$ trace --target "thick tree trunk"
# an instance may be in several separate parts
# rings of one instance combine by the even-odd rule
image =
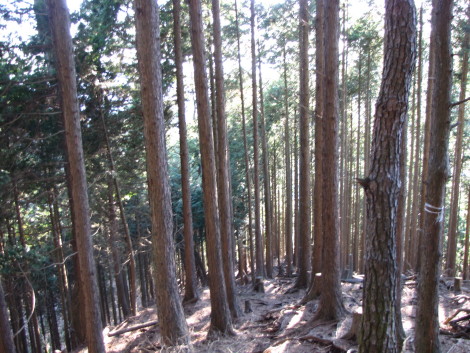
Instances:
[[[193,55],[194,73],[198,118],[199,140],[202,163],[203,195],[207,244],[208,248],[207,255],[209,270],[209,286],[211,294],[211,321],[209,333],[233,334],[232,322],[227,300],[224,275],[222,268],[222,261],[220,231],[217,194],[216,169],[213,138],[211,124],[207,81],[205,60],[201,2],[197,0],[189,0],[189,4],[191,24],[191,39]]]
[[[429,55],[434,56],[433,78],[435,82],[432,91],[431,107],[429,164],[426,179],[427,184],[426,189],[424,228],[424,236],[426,240],[422,242],[422,252],[427,255],[421,257],[420,274],[418,285],[418,302],[416,318],[415,341],[415,348],[417,353],[440,352],[438,309],[439,300],[438,291],[439,268],[441,253],[441,239],[444,223],[445,184],[449,176],[448,155],[448,147],[450,131],[450,98],[452,78],[451,27],[453,1],[441,0],[434,0],[433,5],[431,24],[431,49],[435,51]]]
[[[402,166],[404,149],[404,128],[408,107],[408,100],[414,67],[416,47],[416,14],[413,0],[392,0],[386,2],[384,56],[384,65],[381,87],[376,107],[374,127],[374,135],[371,152],[371,164],[369,174],[359,183],[364,187],[367,200],[367,222],[363,314],[359,347],[360,352],[399,352],[401,344],[398,336],[400,325],[397,321],[397,290],[398,279],[397,240],[398,227],[402,227],[398,217],[403,170]]]
[[[174,23],[173,27],[174,33],[175,59],[177,86],[177,95],[180,149],[181,175],[181,183],[183,203],[183,213],[185,253],[184,264],[186,279],[185,288],[184,301],[194,301],[199,299],[197,288],[197,278],[194,253],[193,227],[191,205],[191,194],[189,177],[190,173],[189,168],[189,158],[185,112],[185,106],[183,74],[183,63],[181,31],[181,5],[180,0],[173,0],[173,15]]]
[[[324,0],[323,6],[324,12],[324,70],[324,88],[323,125],[322,172],[322,184],[323,234],[322,289],[319,306],[315,319],[338,320],[344,313],[341,291],[339,260],[339,247],[340,241],[338,213],[338,200],[337,196],[338,190],[338,130],[338,50],[339,28],[339,0]]]
[[[145,0],[135,0],[136,40],[138,64],[139,68],[144,126],[144,132],[147,160],[147,174],[152,224],[152,238],[155,268],[155,281],[159,289],[156,292],[157,310],[163,343],[169,345],[187,344],[189,340],[189,335],[179,294],[176,275],[171,199],[166,155],[165,134],[163,111],[162,84],[159,20],[158,8],[156,2]]]
[[[51,24],[54,47],[56,54],[56,63],[61,103],[64,119],[64,124],[71,181],[71,194],[74,205],[74,213],[75,237],[80,265],[80,287],[84,304],[86,335],[87,344],[90,353],[105,353],[103,338],[98,297],[98,288],[93,255],[87,187],[80,124],[80,115],[77,97],[76,77],[71,36],[70,35],[70,21],[67,7],[64,0],[48,0],[49,19]]]

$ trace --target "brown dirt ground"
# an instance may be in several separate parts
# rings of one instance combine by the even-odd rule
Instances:
[[[116,327],[107,327],[104,331],[107,353],[192,352],[231,353],[242,353],[257,352],[261,353],[348,352],[355,352],[355,342],[338,339],[348,331],[352,320],[350,314],[338,323],[326,323],[322,325],[313,325],[309,322],[318,305],[317,300],[304,305],[298,305],[305,292],[286,293],[293,284],[294,278],[277,277],[271,280],[265,280],[265,293],[254,293],[251,285],[239,286],[240,303],[243,309],[246,301],[250,301],[253,312],[245,314],[234,324],[237,335],[233,337],[221,337],[208,341],[206,337],[210,320],[210,309],[209,292],[207,288],[202,291],[200,300],[193,304],[185,305],[185,312],[191,335],[191,347],[183,347],[169,348],[161,346],[158,325],[137,330],[108,338],[108,332],[157,319],[156,308],[148,308],[141,310],[137,316],[127,320]],[[459,339],[455,329],[443,322],[459,309],[470,309],[470,282],[465,282],[461,293],[454,293],[451,288],[452,280],[441,280],[440,289],[440,315],[441,329],[448,333],[440,335],[443,353],[459,353],[470,352],[470,336],[467,332]],[[404,283],[402,303],[403,324],[407,337],[404,344],[404,352],[413,352],[414,319],[416,306],[416,281],[411,277]],[[361,283],[342,283],[345,308],[351,313],[361,306],[362,288]],[[468,314],[460,313],[457,318]],[[462,324],[470,325],[469,321]]]

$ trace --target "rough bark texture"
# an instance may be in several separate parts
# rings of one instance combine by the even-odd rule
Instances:
[[[213,141],[205,61],[204,43],[201,2],[197,0],[189,0],[189,4],[191,24],[191,36],[197,104],[198,120],[199,140],[202,163],[203,196],[207,243],[207,256],[209,271],[209,285],[211,296],[211,322],[209,333],[218,332],[225,334],[232,334],[233,328],[226,295],[224,275],[222,269],[222,261],[217,192],[214,146]]]
[[[421,251],[427,255],[421,257],[419,282],[418,287],[418,300],[415,335],[415,348],[417,353],[432,352],[440,352],[438,309],[439,300],[438,293],[439,268],[441,255],[441,237],[444,224],[444,218],[445,184],[449,175],[448,156],[448,146],[450,131],[450,98],[452,74],[451,39],[451,26],[453,2],[446,0],[434,0],[433,5],[431,24],[431,41],[433,45],[434,64],[433,71],[435,84],[432,91],[431,108],[429,166],[426,180],[427,184],[426,191],[424,226],[424,232]]]
[[[470,187],[467,187],[467,199],[468,197],[467,206],[467,210],[466,227],[465,238],[464,255],[462,276],[464,280],[468,279],[468,272],[469,259],[468,261],[469,253],[469,248],[470,238],[469,240],[470,232]]]
[[[181,181],[183,208],[184,238],[185,250],[184,266],[186,278],[184,300],[189,301],[197,300],[199,297],[197,290],[197,280],[194,250],[193,227],[191,205],[191,194],[189,176],[189,158],[185,112],[185,104],[183,74],[183,63],[181,31],[181,5],[180,0],[173,0],[174,38],[174,44],[177,87],[178,121],[179,125],[180,154],[181,170]]]
[[[175,253],[174,248],[171,200],[166,154],[163,109],[160,42],[159,19],[156,1],[135,0],[134,5],[135,10],[137,55],[140,78],[142,105],[144,121],[144,132],[147,161],[147,174],[152,225],[152,238],[154,257],[156,283],[158,287],[156,294],[157,310],[163,343],[168,345],[187,344],[189,340],[189,335],[179,294],[176,279]]]
[[[310,268],[310,256],[311,218],[310,161],[310,138],[309,133],[310,129],[309,88],[309,70],[308,55],[309,25],[308,0],[300,0],[299,20],[300,64],[299,68],[300,86],[299,88],[300,96],[299,108],[300,112],[300,157],[299,200],[299,260],[298,264],[299,274],[295,286],[299,288],[306,288],[309,280],[308,275],[308,271]]]
[[[217,155],[218,159],[217,168],[219,206],[222,252],[224,255],[223,267],[229,308],[233,319],[237,318],[241,315],[241,311],[236,294],[236,287],[234,273],[232,244],[234,240],[233,235],[231,212],[230,184],[229,161],[229,153],[227,137],[227,126],[225,108],[225,101],[224,78],[222,58],[222,45],[220,15],[220,5],[218,0],[212,0],[213,26],[214,53],[215,69],[216,101],[216,115],[218,135],[217,144],[218,144]]]
[[[56,65],[63,116],[71,183],[71,193],[74,206],[74,216],[75,236],[80,266],[80,287],[84,304],[87,345],[90,353],[104,353],[105,349],[103,341],[98,294],[98,288],[93,255],[87,188],[80,124],[80,115],[77,94],[75,65],[73,55],[72,42],[70,34],[70,21],[67,7],[64,0],[48,0],[47,2],[55,52],[56,52]]]
[[[396,312],[398,264],[397,266],[397,239],[398,227],[402,226],[398,221],[399,198],[402,186],[401,166],[404,149],[404,132],[412,75],[414,68],[416,45],[416,14],[413,0],[392,0],[386,2],[384,54],[384,65],[381,86],[376,108],[371,154],[371,164],[369,174],[361,183],[365,190],[367,201],[367,222],[363,314],[360,339],[360,352],[400,352],[400,343],[398,339],[399,325]]]
[[[322,292],[320,298],[320,307],[316,315],[316,319],[337,320],[344,314],[344,308],[342,302],[340,278],[339,249],[340,241],[338,211],[338,148],[338,57],[339,21],[339,0],[324,0],[323,6],[324,12],[324,35],[325,73],[323,82],[324,86],[323,129],[322,167],[323,173],[322,207],[323,211],[323,235]]]

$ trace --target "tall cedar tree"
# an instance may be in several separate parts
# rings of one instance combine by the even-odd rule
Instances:
[[[189,175],[190,175],[189,166],[189,158],[185,112],[185,104],[183,74],[183,61],[182,46],[181,23],[181,4],[180,0],[173,0],[174,38],[174,53],[175,57],[177,94],[178,114],[180,149],[181,177],[181,181],[183,208],[184,236],[184,243],[185,247],[184,258],[184,264],[186,280],[185,287],[184,301],[197,301],[199,297],[197,290],[197,281],[194,250],[193,227],[191,204],[191,195]]]
[[[233,237],[230,193],[229,154],[227,135],[227,126],[225,108],[225,102],[224,79],[222,57],[222,45],[220,15],[220,5],[218,0],[212,0],[213,26],[214,55],[215,67],[216,102],[217,134],[217,142],[218,146],[217,151],[218,161],[217,166],[219,206],[221,229],[222,250],[224,255],[223,268],[227,294],[227,298],[231,314],[234,319],[240,317],[241,311],[237,299],[233,263],[233,253],[232,249]]]
[[[80,281],[81,297],[84,303],[86,339],[89,353],[105,353],[100,314],[96,269],[93,256],[93,248],[91,236],[90,216],[82,141],[80,122],[80,114],[77,96],[76,74],[70,30],[70,20],[67,6],[65,0],[48,0],[47,4],[54,48],[56,57],[56,68],[64,123],[66,146],[70,172],[70,189],[74,210],[74,217],[75,237],[80,267]]]
[[[420,251],[427,255],[421,257],[420,270],[418,285],[418,302],[416,318],[415,339],[415,349],[417,353],[440,352],[438,309],[439,300],[438,291],[439,268],[441,257],[441,239],[444,223],[445,184],[449,176],[448,155],[448,147],[450,131],[450,98],[452,78],[451,29],[453,1],[449,0],[434,0],[433,5],[431,23],[431,48],[434,52],[429,54],[434,56],[434,66],[432,70],[434,77],[431,104],[429,164],[426,180],[426,192],[424,224],[424,237]]]
[[[250,6],[251,12],[250,22],[251,28],[251,45],[252,67],[252,100],[253,132],[253,155],[254,177],[254,197],[255,219],[255,240],[256,250],[255,254],[256,264],[256,277],[264,277],[264,272],[262,236],[261,232],[260,197],[259,172],[259,158],[258,125],[257,83],[256,74],[256,53],[255,30],[255,17],[256,19],[255,11],[254,0],[251,0]]]
[[[192,46],[198,119],[199,140],[202,166],[203,196],[207,245],[207,257],[209,269],[209,286],[211,297],[211,322],[209,334],[216,333],[233,334],[232,322],[227,300],[224,276],[222,268],[222,261],[220,231],[218,208],[215,158],[208,91],[208,84],[206,72],[206,60],[203,30],[201,0],[189,0],[189,5],[191,25],[191,40]]]
[[[322,192],[323,226],[323,235],[322,291],[320,298],[320,307],[314,319],[337,320],[344,314],[341,292],[339,254],[339,232],[338,209],[338,148],[338,67],[339,14],[339,0],[324,0],[323,4],[324,16],[324,77],[323,82],[324,88],[322,166],[322,172],[323,188]]]
[[[162,84],[159,19],[158,9],[156,1],[150,0],[135,0],[134,4],[135,12],[136,38],[137,55],[140,80],[147,165],[147,173],[152,225],[152,238],[155,267],[155,278],[157,287],[156,296],[157,309],[163,342],[168,345],[189,344],[189,334],[179,294],[176,278],[176,272],[170,190],[167,166],[163,109]]]
[[[299,197],[299,222],[300,228],[299,247],[298,251],[299,255],[299,263],[298,261],[299,274],[295,286],[299,288],[306,288],[309,280],[308,273],[310,266],[310,255],[311,218],[310,161],[310,152],[309,123],[310,119],[309,100],[309,70],[308,63],[309,23],[308,0],[300,0],[299,17],[299,32],[300,62],[299,67],[300,87],[299,86],[300,97],[299,107],[300,113],[300,174]]]
[[[416,13],[413,0],[387,0],[386,5],[385,22],[384,61],[382,81],[376,108],[369,175],[358,182],[364,187],[367,201],[367,223],[363,304],[363,314],[360,337],[360,352],[399,352],[401,343],[398,338],[398,325],[396,313],[397,308],[396,304],[398,287],[397,280],[398,275],[396,245],[398,228],[403,225],[398,223],[397,211],[399,207],[399,195],[402,187],[401,172],[402,155],[406,147],[403,143],[410,89],[416,54]]]

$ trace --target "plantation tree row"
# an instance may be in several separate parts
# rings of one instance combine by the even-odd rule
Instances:
[[[302,302],[320,299],[314,321],[337,320],[345,315],[340,280],[364,273],[363,313],[359,341],[360,352],[399,352],[405,338],[400,314],[401,274],[418,275],[418,297],[415,344],[417,352],[439,352],[438,283],[440,276],[469,278],[470,187],[468,101],[469,8],[465,1],[437,0],[416,4],[411,0],[362,1],[306,0],[266,3],[234,0],[218,1],[83,0],[79,11],[70,15],[65,0],[14,1],[0,5],[0,186],[0,352],[33,352],[87,346],[90,352],[104,352],[103,326],[114,326],[148,306],[156,306],[164,345],[187,345],[191,340],[182,305],[198,301],[202,287],[208,286],[211,294],[210,335],[234,335],[233,322],[243,319],[238,296],[240,284],[260,291],[263,278],[297,275],[292,291],[306,289]]]

